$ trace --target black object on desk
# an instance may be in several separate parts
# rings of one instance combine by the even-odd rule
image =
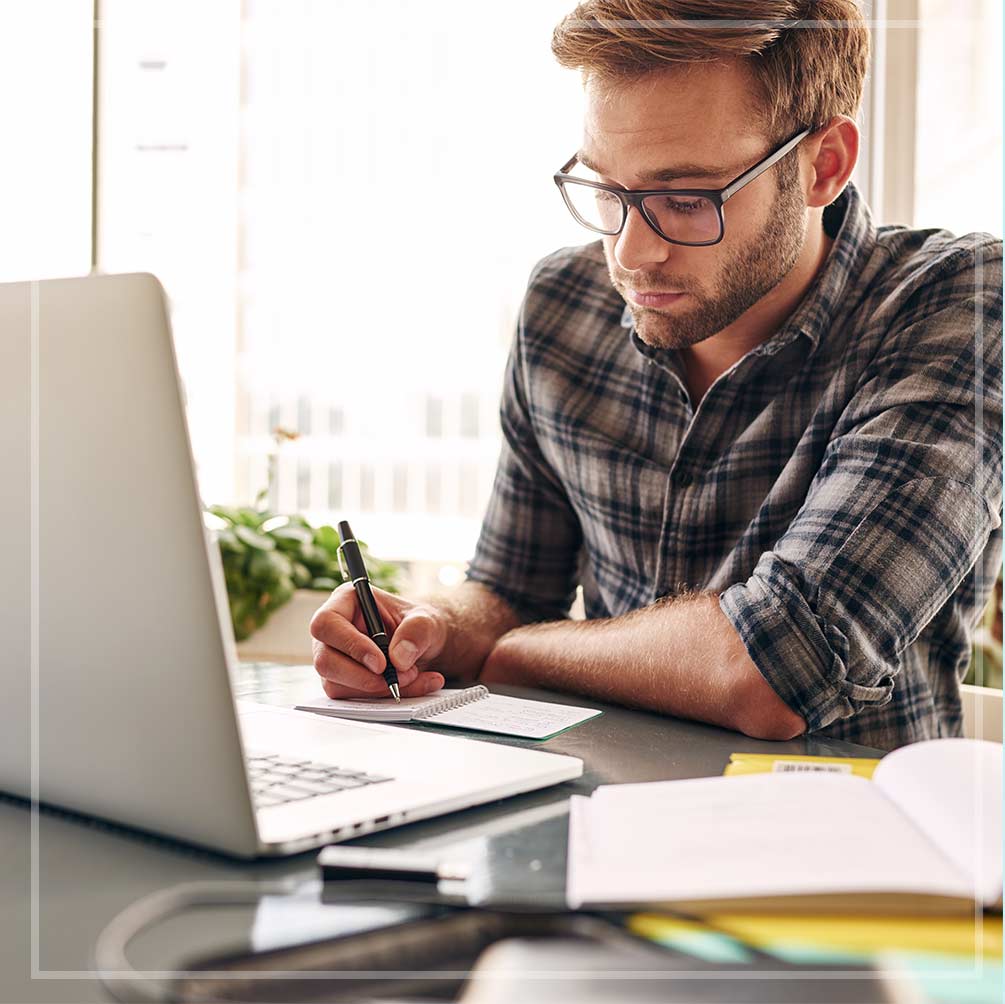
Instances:
[[[358,544],[347,521],[339,521],[338,527],[341,543],[337,553],[344,556],[347,569],[347,576],[352,582],[361,610],[368,635],[380,649],[385,659],[384,679],[395,700],[400,701],[397,672],[389,657],[389,640],[383,620],[372,592],[366,570]]]
[[[531,912],[439,906],[432,900],[412,903],[406,914],[389,914],[387,926],[364,925],[335,938],[248,955],[225,955],[195,959],[172,985],[171,999],[184,1004],[209,1001],[280,1002],[427,999],[482,1004],[505,1004],[522,999],[561,1004],[570,1000],[604,1002],[652,1001],[721,1004],[799,1004],[821,998],[820,966],[789,963],[758,952],[743,963],[712,962],[645,941],[624,928],[618,916],[558,911]],[[873,966],[826,964],[828,1004],[890,1004],[899,999]],[[393,903],[372,898],[380,884],[348,883],[340,895],[328,900],[329,908],[372,910]],[[567,979],[572,973],[582,974],[577,982]]]

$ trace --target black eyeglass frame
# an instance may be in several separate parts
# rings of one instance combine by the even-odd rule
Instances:
[[[740,174],[722,189],[669,189],[629,190],[572,176],[567,174],[578,161],[578,152],[553,176],[569,211],[578,222],[592,231],[608,236],[614,236],[621,233],[625,225],[630,207],[634,207],[649,226],[661,239],[675,245],[700,247],[715,245],[723,240],[725,229],[723,206],[726,201],[773,166],[815,130],[807,127],[790,138],[760,161]],[[664,234],[644,206],[645,198],[663,195],[702,197],[708,199],[716,208],[719,224],[718,235],[712,240],[697,242],[682,241],[671,238]],[[567,183],[612,193],[620,200],[622,208],[622,220],[616,230],[602,229],[587,222],[579,215],[565,189]]]

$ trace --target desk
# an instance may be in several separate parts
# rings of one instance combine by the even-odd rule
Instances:
[[[187,881],[315,877],[314,852],[282,861],[236,862],[45,810],[39,817],[38,965],[53,977],[30,981],[31,888],[30,815],[24,802],[0,799],[0,1004],[108,1001],[100,982],[87,976],[98,932],[122,909],[150,892]],[[802,738],[783,743],[757,741],[718,728],[529,689],[498,686],[496,692],[603,708],[605,714],[542,744],[488,735],[477,740],[532,746],[583,758],[584,775],[576,781],[361,838],[356,843],[374,846],[415,846],[450,849],[460,856],[476,852],[488,866],[489,893],[532,897],[535,902],[563,896],[566,822],[562,807],[571,793],[588,793],[600,784],[720,775],[733,751],[877,756],[876,750],[834,740]],[[139,968],[164,969],[180,964],[196,947],[239,942],[248,935],[249,916],[236,911],[209,912],[168,924],[138,939],[131,957]],[[318,681],[311,668],[254,665],[242,668],[237,696],[288,706],[318,693]]]

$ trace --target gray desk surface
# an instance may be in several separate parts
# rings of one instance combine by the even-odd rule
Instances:
[[[76,1002],[109,1000],[99,982],[90,976],[95,938],[116,913],[148,893],[188,881],[316,877],[313,852],[283,861],[235,862],[45,810],[39,814],[38,857],[39,884],[37,966],[47,977],[31,981],[31,816],[25,803],[0,799],[0,1002]],[[497,691],[604,708],[605,714],[542,744],[482,736],[478,740],[530,745],[583,758],[585,775],[573,782],[362,838],[356,843],[385,846],[418,846],[449,851],[450,856],[477,860],[486,901],[531,898],[536,902],[562,896],[568,795],[588,792],[600,784],[719,775],[734,751],[876,756],[875,750],[838,741],[804,738],[784,743],[761,742],[725,730],[576,698],[500,686]],[[250,937],[270,939],[270,923],[288,933],[295,925],[280,912],[233,911],[200,914],[166,925],[137,940],[131,961],[140,968],[167,969],[212,948],[246,944]],[[243,671],[238,696],[289,706],[318,692],[317,679],[308,667],[248,666]]]

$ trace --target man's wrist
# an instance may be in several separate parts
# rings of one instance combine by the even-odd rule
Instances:
[[[484,683],[511,683],[516,682],[511,677],[512,661],[509,657],[512,645],[511,636],[519,633],[523,628],[517,628],[511,630],[500,637],[493,646],[483,662],[477,677],[478,681]]]
[[[513,610],[499,597],[486,587],[474,582],[465,582],[453,590],[426,598],[423,604],[435,610],[445,628],[445,640],[435,668],[452,682],[469,683],[479,678],[484,665],[500,638],[519,624],[519,619]]]

